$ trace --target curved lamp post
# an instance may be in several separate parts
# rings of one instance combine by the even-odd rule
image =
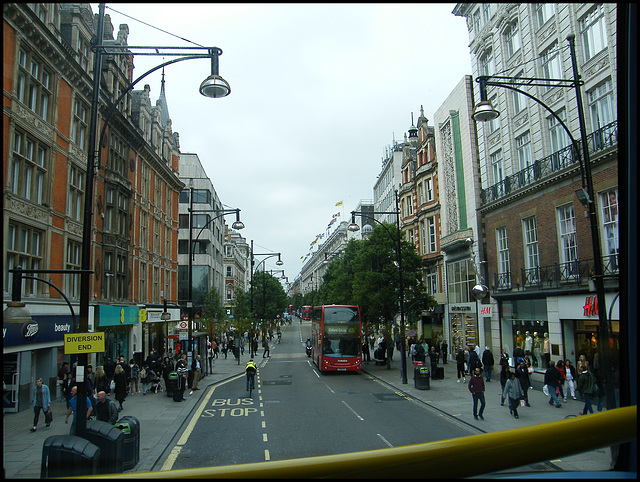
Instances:
[[[481,76],[476,79],[480,86],[480,103],[476,105],[472,117],[479,122],[489,121],[498,117],[499,113],[487,99],[487,86],[492,86],[510,89],[526,96],[541,105],[554,116],[567,133],[572,142],[574,152],[578,158],[581,171],[583,188],[575,192],[578,198],[582,204],[587,206],[590,223],[591,237],[594,259],[594,270],[593,279],[596,289],[599,323],[599,334],[598,349],[605,388],[607,409],[612,409],[616,407],[610,360],[610,334],[607,320],[605,299],[602,258],[592,178],[581,91],[580,87],[584,84],[578,72],[575,48],[575,36],[572,32],[566,37],[569,42],[573,73],[573,80],[537,78],[516,78],[492,76]],[[528,93],[516,87],[516,85],[541,86],[548,86],[575,89],[578,117],[580,129],[581,147],[577,142],[566,125],[557,114],[539,99]]]
[[[250,251],[251,259],[251,279],[250,283],[251,287],[251,315],[254,316],[254,304],[253,302],[254,298],[253,275],[254,271],[257,271],[260,265],[264,263],[269,258],[277,256],[279,258],[276,262],[276,266],[281,266],[284,264],[281,258],[281,253],[254,253],[253,248],[253,239],[251,242],[251,253]],[[258,265],[254,270],[254,256],[266,256]]]
[[[194,317],[193,310],[193,260],[195,256],[193,248],[199,237],[206,228],[215,220],[229,214],[236,213],[236,220],[232,225],[233,229],[241,230],[245,227],[244,223],[240,220],[240,209],[203,209],[201,210],[193,209],[194,188],[190,188],[190,207],[188,208],[189,214],[189,235],[188,258],[188,310],[189,314],[188,331],[187,356],[189,357],[189,351],[192,350],[192,326]],[[198,233],[195,239],[192,239],[193,213],[221,213],[208,220]]]
[[[398,196],[398,192],[395,190],[396,211],[386,212],[374,212],[368,213],[375,215],[396,214],[397,239],[394,237],[385,225],[373,217],[366,214],[351,211],[352,223],[346,228],[350,231],[354,232],[360,229],[357,223],[355,223],[355,216],[359,216],[363,218],[367,218],[376,222],[384,228],[395,243],[397,241],[396,253],[397,257],[396,265],[399,275],[399,296],[400,312],[401,348],[401,379],[403,384],[407,384],[406,361],[405,334],[404,307],[404,297],[403,274],[401,251],[400,213]],[[387,367],[390,368],[390,363]]]
[[[202,95],[213,98],[224,97],[230,93],[229,84],[218,75],[218,57],[223,51],[216,47],[182,48],[183,53],[170,53],[175,47],[139,47],[111,44],[107,45],[103,44],[104,28],[105,4],[100,2],[97,23],[97,32],[92,48],[94,54],[92,100],[89,131],[85,197],[84,202],[83,235],[83,244],[81,268],[79,328],[79,332],[88,332],[88,326],[90,291],[90,277],[92,236],[93,196],[94,173],[96,166],[96,159],[100,160],[100,149],[106,128],[120,101],[141,79],[160,68],[180,61],[204,58],[210,58],[212,72],[202,83],[199,90]],[[111,107],[105,119],[100,138],[101,144],[96,143],[103,55],[132,55],[132,50],[148,51],[137,55],[168,56],[179,55],[179,58],[160,64],[129,84]],[[86,407],[86,382],[79,382],[78,387],[78,412],[82,414]],[[77,434],[83,437],[86,431],[86,421],[83,416],[77,419]],[[81,354],[78,359],[78,366],[81,371],[87,363],[87,354]],[[197,49],[206,51],[206,53],[192,53]]]

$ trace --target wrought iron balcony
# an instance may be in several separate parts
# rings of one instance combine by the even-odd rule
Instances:
[[[568,146],[540,160],[536,160],[534,164],[518,172],[487,188],[481,190],[481,199],[482,205],[488,204],[526,187],[543,178],[550,176],[571,166],[578,163],[578,157],[573,151],[573,146]],[[595,154],[618,144],[618,125],[616,121],[590,134],[587,139],[590,154]]]
[[[542,266],[527,269],[521,268],[522,289],[546,289],[586,285],[589,281],[594,272],[593,259],[579,260],[566,263],[556,263],[552,265]],[[619,272],[619,263],[618,254],[603,256],[603,276],[617,276]],[[494,273],[494,284],[493,289],[497,291],[504,291],[513,289],[511,273]],[[520,283],[516,284],[516,289],[520,289]]]

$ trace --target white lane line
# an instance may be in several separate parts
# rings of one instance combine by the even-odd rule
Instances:
[[[263,442],[268,442],[267,435],[266,433],[263,433]]]
[[[269,461],[270,459],[270,455],[269,450],[265,450],[265,461]]]
[[[360,420],[363,421],[365,420],[359,415],[344,401],[341,402]]]
[[[389,447],[393,447],[393,445],[384,438],[381,434],[377,434],[378,437]]]

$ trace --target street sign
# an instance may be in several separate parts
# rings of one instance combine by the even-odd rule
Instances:
[[[104,333],[100,332],[96,332],[94,333],[87,333],[65,334],[64,337],[64,354],[70,354],[95,353],[105,352],[105,344]]]

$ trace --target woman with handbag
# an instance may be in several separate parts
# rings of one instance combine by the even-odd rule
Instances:
[[[128,382],[126,378],[126,374],[123,369],[122,365],[118,364],[115,368],[114,375],[112,382],[114,385],[115,397],[119,404],[118,411],[123,411],[123,402],[125,401],[128,391]]]
[[[51,422],[50,418],[51,410],[51,401],[50,392],[48,386],[43,383],[43,378],[38,378],[36,381],[36,385],[34,388],[33,400],[34,416],[33,427],[29,430],[35,433],[39,419],[39,413],[41,409],[45,414],[45,418],[46,426],[49,427]]]
[[[520,382],[516,377],[514,372],[509,372],[509,377],[505,385],[503,392],[503,398],[508,398],[509,401],[510,413],[514,415],[514,418],[519,419],[517,409],[520,404],[520,400],[523,399],[524,395]]]

